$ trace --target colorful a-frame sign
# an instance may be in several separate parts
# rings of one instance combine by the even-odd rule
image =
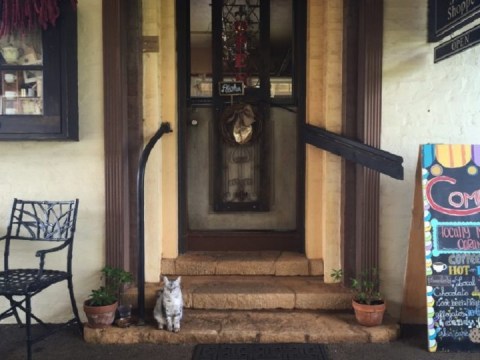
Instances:
[[[420,147],[421,181],[423,204],[423,243],[425,258],[426,292],[426,312],[428,332],[428,351],[480,351],[480,145],[463,145],[428,144]]]

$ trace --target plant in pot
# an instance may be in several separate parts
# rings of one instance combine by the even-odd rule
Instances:
[[[357,278],[352,279],[352,287],[354,291],[354,296],[352,301],[352,305],[354,309],[356,318],[359,324],[366,326],[376,326],[381,324],[383,320],[383,316],[386,308],[385,300],[379,291],[379,275],[376,268],[372,268],[372,269],[361,272]]]
[[[88,321],[88,325],[93,328],[103,328],[112,324],[115,318],[115,314],[117,309],[121,291],[123,286],[133,281],[133,277],[131,273],[122,269],[106,266],[101,270],[102,276],[105,282],[105,285],[93,290],[86,301],[84,303],[84,310]]]

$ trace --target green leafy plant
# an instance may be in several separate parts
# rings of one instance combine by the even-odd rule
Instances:
[[[379,290],[379,274],[376,268],[371,268],[373,269],[366,270],[360,273],[358,277],[352,279],[352,288],[355,292],[354,299],[357,302],[362,304],[373,305],[382,304],[384,301],[382,296]]]
[[[102,274],[102,277],[105,281],[105,285],[100,287],[99,289],[92,290],[88,300],[87,301],[89,306],[101,306],[110,305],[114,303],[119,299],[122,286],[129,283],[133,282],[133,275],[129,272],[119,268],[109,267],[111,266],[106,266],[101,270]]]
[[[332,269],[331,273],[330,275],[332,279],[334,279],[335,282],[340,282],[343,278],[343,269]]]

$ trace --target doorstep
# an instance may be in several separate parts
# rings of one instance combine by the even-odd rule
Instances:
[[[321,276],[314,277],[302,276],[242,276],[234,275],[230,276],[218,275],[216,276],[182,276],[182,290],[185,308],[198,309],[239,310],[295,309],[308,310],[348,310],[352,307],[351,303],[352,295],[351,291],[339,284],[325,284]],[[153,309],[156,301],[156,293],[163,285],[159,283],[147,283],[145,289],[145,309]],[[124,302],[137,305],[137,288],[129,288],[123,296]]]
[[[204,275],[261,275],[284,276],[323,276],[323,259],[307,259],[304,254],[292,252],[272,251],[245,252],[235,251],[203,252],[199,251],[197,252],[190,252],[181,255],[176,259],[163,258],[161,265],[161,273],[165,275],[189,275],[193,276]]]
[[[84,338],[87,343],[104,344],[126,344],[147,343],[170,344],[186,343],[190,344],[207,343],[354,343],[386,343],[397,339],[399,335],[399,325],[389,317],[384,318],[384,324],[376,327],[365,327],[357,324],[353,314],[345,312],[337,313],[327,312],[290,310],[265,311],[197,310],[185,309],[180,333],[173,333],[158,329],[151,323],[144,326],[137,326],[133,325],[127,328],[122,328],[111,326],[104,329],[93,329],[85,325],[84,332]]]

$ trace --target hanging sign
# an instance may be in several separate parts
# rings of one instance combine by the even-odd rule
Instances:
[[[428,42],[435,42],[440,40],[446,36],[451,34],[456,30],[470,23],[476,18],[480,17],[480,0],[429,0],[428,7]]]
[[[424,221],[424,235],[426,278],[426,296],[429,351],[480,351],[480,145],[429,145],[421,146],[422,178]]]
[[[219,82],[219,95],[222,96],[239,96],[244,94],[244,83],[241,81],[234,81],[230,82]]]
[[[479,25],[448,41],[434,48],[434,61],[435,63],[468,49],[480,43],[480,25]]]

